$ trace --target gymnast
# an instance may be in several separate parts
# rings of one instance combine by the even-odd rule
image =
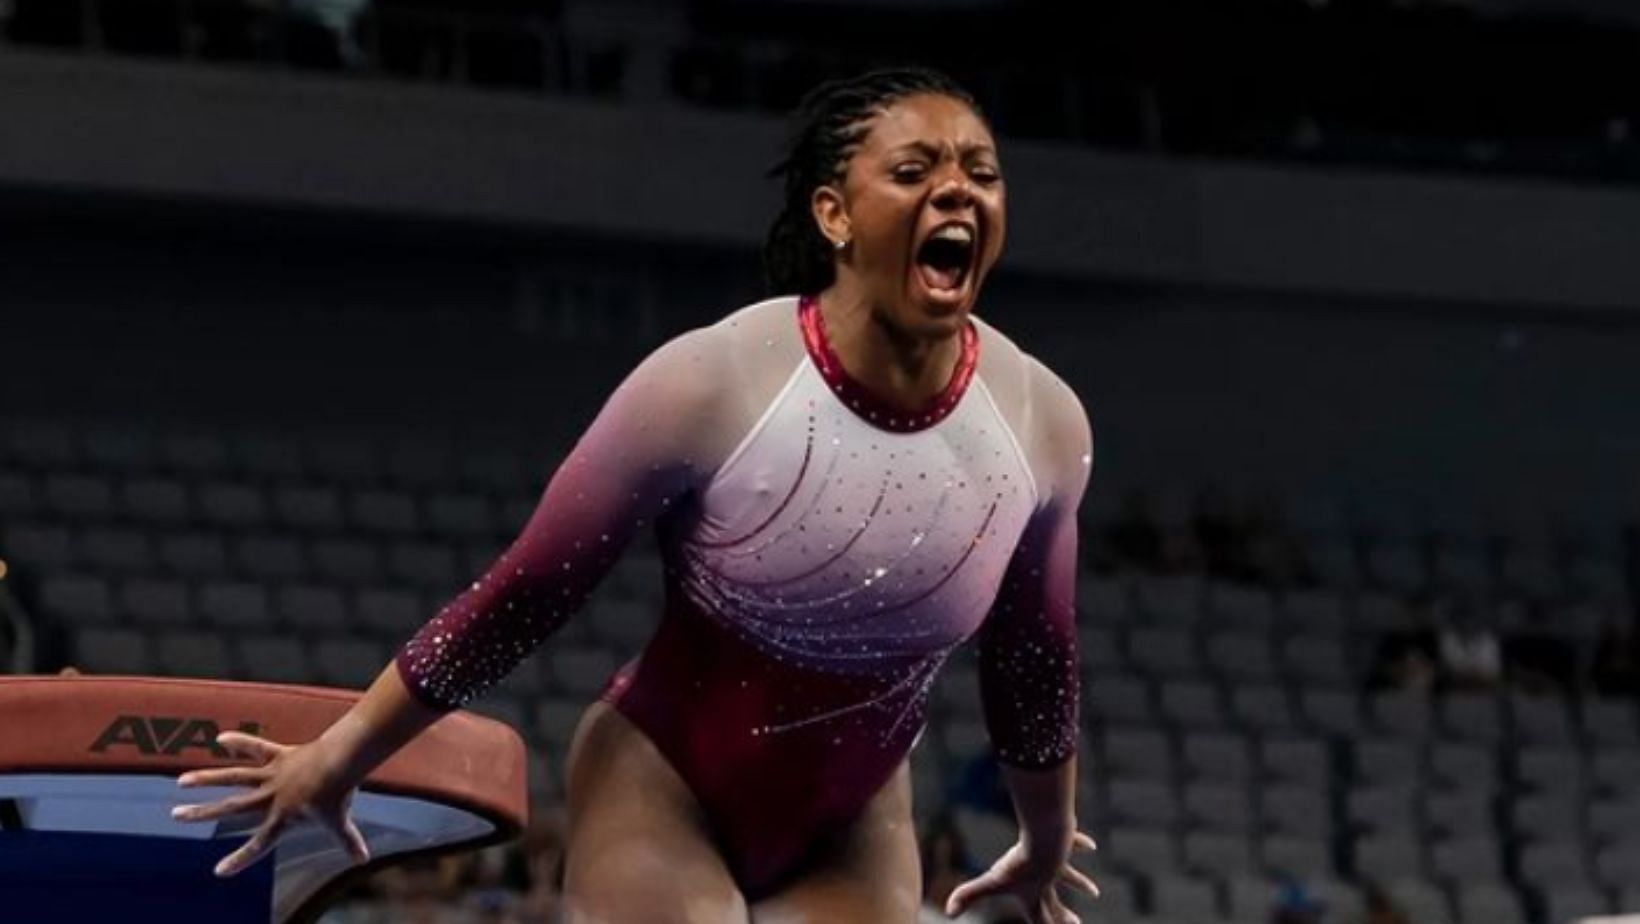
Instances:
[[[985,721],[1016,812],[1020,838],[989,870],[958,887],[945,908],[953,916],[984,896],[1013,896],[1031,924],[1075,923],[1059,889],[1098,890],[1069,858],[1093,844],[1074,819],[1079,690],[1074,613],[1077,511],[1091,467],[1091,432],[1079,400],[1061,380],[973,312],[1005,240],[1005,182],[994,138],[971,96],[945,76],[925,69],[890,69],[821,85],[803,101],[804,121],[781,165],[786,200],[765,244],[764,263],[776,296],[664,343],[630,372],[550,479],[535,511],[511,546],[404,644],[353,709],[310,744],[288,745],[229,731],[220,739],[243,765],[185,773],[179,784],[251,787],[215,803],[178,807],[185,821],[248,813],[262,820],[252,836],[215,869],[231,876],[267,853],[294,819],[310,818],[334,832],[357,861],[369,857],[348,805],[366,774],[431,723],[495,685],[571,616],[639,530],[654,529],[665,563],[664,612],[652,641],[614,676],[580,721],[567,757],[568,841],[564,888],[568,922],[914,922],[922,893],[907,756],[923,732],[932,681],[957,646],[976,638]]]

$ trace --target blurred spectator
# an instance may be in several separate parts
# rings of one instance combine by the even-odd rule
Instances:
[[[1191,525],[1195,540],[1202,553],[1205,566],[1211,576],[1230,579],[1241,577],[1243,562],[1243,536],[1241,525],[1227,493],[1217,486],[1207,486],[1196,496]]]
[[[537,816],[525,833],[521,851],[517,856],[522,859],[527,887],[517,911],[520,924],[556,924],[562,916],[561,893],[564,868],[565,842],[562,820],[558,812],[545,817]]]
[[[1272,924],[1320,924],[1326,907],[1300,883],[1290,882],[1283,886],[1272,911],[1271,920]]]
[[[1438,640],[1438,648],[1442,680],[1449,688],[1463,690],[1484,690],[1496,687],[1502,678],[1503,666],[1501,644],[1496,634],[1484,624],[1477,602],[1467,594],[1451,598],[1444,610]]]
[[[287,61],[298,66],[326,69],[360,69],[366,62],[365,55],[358,45],[355,27],[372,0],[277,0],[285,5],[289,12],[285,36]],[[256,0],[263,4],[269,0]]]
[[[1505,618],[1501,624],[1516,627],[1502,640],[1509,686],[1527,694],[1537,696],[1557,696],[1569,693],[1580,680],[1577,651],[1561,635],[1559,629],[1550,623],[1551,612],[1541,603],[1529,600],[1516,600],[1505,603],[1517,609],[1518,618]]]
[[[56,46],[81,46],[85,40],[85,28],[81,5],[60,0],[6,0],[5,34],[10,39],[21,44]]]
[[[1632,621],[1618,616],[1607,620],[1603,626],[1596,648],[1591,673],[1591,681],[1596,692],[1606,696],[1640,696],[1640,636],[1636,635]]]
[[[950,786],[949,799],[950,804],[990,813],[1011,816],[1012,804],[998,762],[988,753],[982,753],[972,758],[959,770]]]
[[[1429,600],[1414,602],[1414,611],[1419,617],[1419,626],[1402,631],[1387,633],[1380,640],[1369,682],[1374,689],[1432,693],[1439,677],[1439,667],[1436,636],[1431,615],[1432,605]]]
[[[1107,537],[1119,567],[1136,569],[1149,572],[1159,570],[1162,564],[1164,539],[1148,493],[1141,489],[1129,492],[1124,498],[1120,512],[1107,529]]]
[[[923,873],[924,898],[918,920],[920,924],[955,921],[961,924],[985,924],[986,920],[975,908],[971,908],[955,919],[949,918],[944,914],[945,903],[956,887],[973,875],[967,848],[960,831],[951,815],[942,814],[931,823],[921,845],[921,861]]]
[[[1239,556],[1239,578],[1255,584],[1278,589],[1314,585],[1316,579],[1299,540],[1286,526],[1278,501],[1268,495],[1251,504],[1241,531]]]
[[[1367,883],[1365,891],[1365,913],[1361,924],[1412,924],[1409,917],[1381,887],[1373,883]]]

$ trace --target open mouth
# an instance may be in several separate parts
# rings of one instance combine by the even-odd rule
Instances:
[[[955,294],[962,289],[971,273],[976,244],[974,229],[969,225],[962,223],[947,223],[936,228],[916,251],[916,267],[925,286],[936,294]]]

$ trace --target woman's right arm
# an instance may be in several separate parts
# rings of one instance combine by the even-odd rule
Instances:
[[[632,536],[711,475],[725,446],[720,402],[724,401],[722,337],[713,327],[684,334],[649,355],[613,394],[549,482],[526,526],[486,572],[449,602],[404,645],[362,698],[314,742],[297,746],[282,745],[231,731],[219,740],[233,754],[258,764],[190,772],[178,784],[254,786],[254,790],[209,805],[179,807],[179,819],[201,822],[240,812],[265,810],[267,816],[251,840],[217,866],[217,875],[232,875],[258,859],[292,819],[308,815],[335,832],[358,860],[364,859],[364,843],[347,816],[348,798],[368,773],[445,714],[476,697],[507,675],[583,603]]]

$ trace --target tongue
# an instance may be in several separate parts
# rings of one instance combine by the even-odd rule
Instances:
[[[930,289],[949,290],[957,288],[961,281],[963,271],[959,268],[942,268],[926,263],[918,264],[924,282]]]

